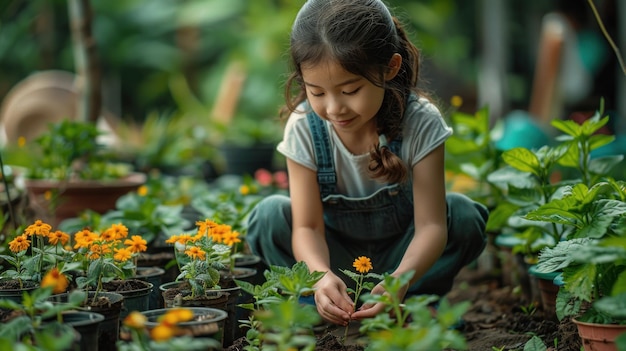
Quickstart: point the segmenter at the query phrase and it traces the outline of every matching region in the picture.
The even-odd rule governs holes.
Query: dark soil
[[[103,290],[110,292],[123,292],[144,289],[147,287],[147,282],[137,279],[125,279],[123,280],[115,280],[108,282],[102,284]]]

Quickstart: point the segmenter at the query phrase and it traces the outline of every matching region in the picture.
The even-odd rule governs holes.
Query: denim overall
[[[368,197],[352,198],[336,193],[336,177],[326,124],[312,111],[307,117],[313,138],[318,169],[317,175],[323,204],[326,238],[330,253],[331,266],[334,272],[345,281],[348,286],[352,286],[354,282],[338,270],[343,269],[353,270],[352,263],[358,256],[366,256],[371,259],[373,267],[372,271],[378,273],[391,272],[398,266],[414,234],[412,189],[410,181],[400,184],[389,184]],[[421,279],[411,286],[407,295],[422,294],[434,294],[442,296],[451,289],[454,278],[461,268],[477,258],[486,245],[484,231],[488,213],[485,207],[463,195],[450,193],[446,195],[447,209],[448,239],[447,245],[441,257]],[[263,199],[251,213],[246,239],[253,253],[259,255],[267,265],[291,266],[295,263],[291,246],[291,201],[287,196],[274,195]],[[389,144],[391,151],[399,155],[401,142],[393,142]]]

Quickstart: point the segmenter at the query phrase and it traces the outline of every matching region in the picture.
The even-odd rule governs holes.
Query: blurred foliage
[[[174,98],[176,85],[171,81],[182,74],[186,79],[192,93],[207,107],[213,104],[226,66],[234,60],[241,62],[248,74],[240,99],[235,119],[252,115],[258,118],[275,117],[277,110],[282,103],[283,83],[287,67],[286,53],[290,28],[296,13],[303,1],[271,0],[131,0],[121,1],[91,0],[94,15],[93,30],[105,85],[105,103],[112,111],[127,119],[143,121],[153,110],[166,111],[179,109],[181,101]],[[7,0],[0,3],[0,66],[2,70],[0,81],[0,96],[4,96],[11,87],[34,71],[53,68],[74,71],[66,0]],[[469,3],[455,0],[433,1],[391,0],[387,2],[395,13],[410,25],[409,33],[427,56],[436,60],[437,64],[464,76],[472,75],[471,49],[473,17],[465,14],[475,12]]]

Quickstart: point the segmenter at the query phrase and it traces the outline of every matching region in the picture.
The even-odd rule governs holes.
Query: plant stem
[[[603,34],[609,43],[611,47],[615,53],[622,71],[626,76],[626,66],[619,50],[619,49],[612,39],[605,27],[603,22],[594,4],[593,0],[588,0],[588,2]]]

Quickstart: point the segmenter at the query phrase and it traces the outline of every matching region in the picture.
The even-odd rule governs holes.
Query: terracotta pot
[[[619,335],[626,333],[626,325],[601,324],[582,322],[575,319],[571,320],[577,325],[578,333],[582,340],[584,349],[586,351],[618,351],[615,340]]]
[[[529,274],[533,276],[536,279],[539,292],[540,292],[542,305],[546,318],[556,321],[558,320],[556,313],[556,299],[560,286],[555,284],[554,280],[561,272],[542,273],[537,271],[536,265],[529,266]]]
[[[116,207],[116,202],[119,197],[135,190],[146,182],[146,175],[142,173],[132,173],[126,177],[116,180],[101,181],[97,180],[73,180],[65,182],[41,179],[24,179],[31,207],[41,218],[50,218],[46,221],[55,227],[64,219],[76,217],[85,210],[89,209],[99,213],[103,213]],[[53,213],[49,213],[50,201],[46,199],[46,192],[51,190],[58,190],[58,205]]]

